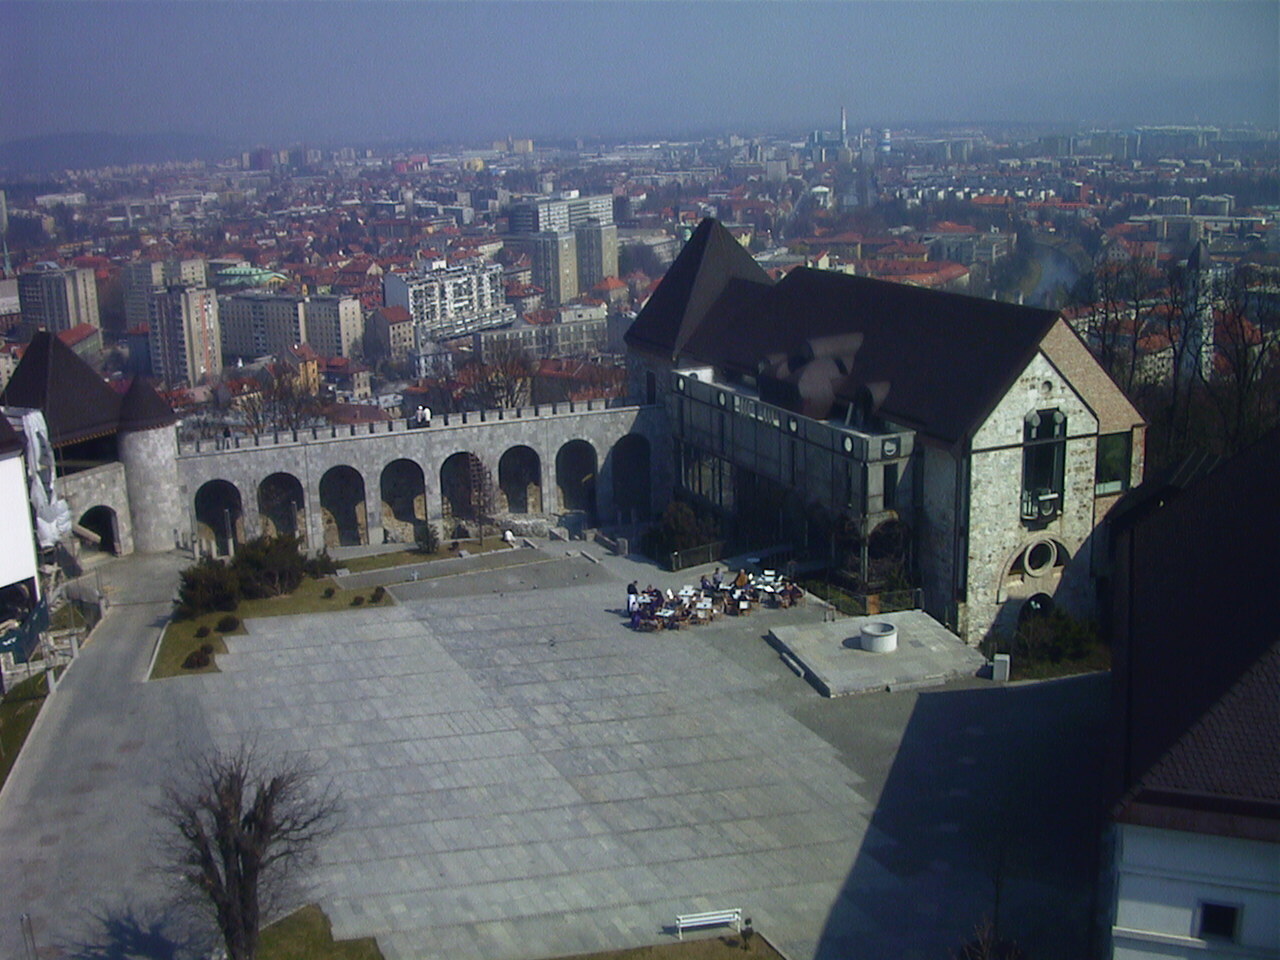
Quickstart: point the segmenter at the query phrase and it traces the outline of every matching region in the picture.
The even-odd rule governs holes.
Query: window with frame
[[[1128,490],[1131,466],[1132,441],[1131,432],[1098,435],[1097,450],[1095,480],[1095,494],[1100,495],[1119,493]]]
[[[1024,423],[1024,468],[1021,511],[1022,520],[1029,523],[1047,522],[1061,513],[1064,484],[1065,460],[1066,416],[1059,409],[1036,410],[1026,416]]]
[[[1239,906],[1212,902],[1201,902],[1197,927],[1197,935],[1202,939],[1235,942],[1237,938],[1241,911]]]

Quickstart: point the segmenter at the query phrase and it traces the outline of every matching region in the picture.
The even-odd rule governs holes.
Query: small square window
[[[1204,939],[1235,941],[1237,933],[1240,910],[1239,906],[1205,902],[1200,906],[1198,936]]]

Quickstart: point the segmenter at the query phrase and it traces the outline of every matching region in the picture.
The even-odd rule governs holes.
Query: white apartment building
[[[384,299],[387,306],[401,306],[408,310],[414,325],[414,352],[420,359],[439,341],[509,324],[515,321],[515,311],[504,299],[503,268],[498,264],[481,260],[471,260],[449,266],[443,260],[420,266],[411,273],[389,273],[384,276]]]

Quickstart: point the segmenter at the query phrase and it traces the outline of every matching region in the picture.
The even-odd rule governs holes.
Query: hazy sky
[[[1271,127],[1280,123],[1280,3],[1203,0],[1132,2],[607,2],[117,2],[0,2],[0,141],[53,132],[193,133],[282,145],[291,141],[573,135],[642,136],[683,131],[835,128],[841,104],[854,124],[896,125],[939,120],[1078,120],[1091,123],[1252,122]]]

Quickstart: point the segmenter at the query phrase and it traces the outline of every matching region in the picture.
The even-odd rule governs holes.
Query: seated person
[[[712,582],[705,574],[700,577],[700,589],[705,592],[708,592],[714,589]]]
[[[712,580],[712,585],[714,590],[718,591],[721,589],[723,582],[723,577],[721,572],[717,566],[713,571]]]

